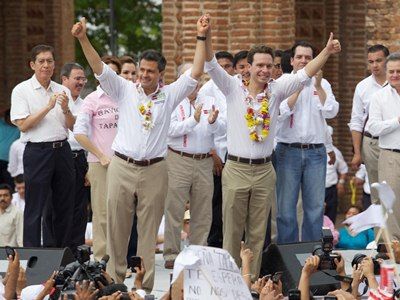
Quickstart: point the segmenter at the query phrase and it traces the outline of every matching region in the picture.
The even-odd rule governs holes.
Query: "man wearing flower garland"
[[[86,34],[86,22],[84,17],[72,27],[71,32],[78,40],[89,63],[101,85],[102,89],[113,99],[118,102],[119,108],[118,132],[111,148],[115,151],[108,168],[107,217],[107,253],[111,256],[106,270],[121,284],[125,278],[127,249],[134,213],[137,213],[138,245],[137,255],[142,256],[147,271],[142,285],[146,291],[151,291],[154,283],[155,264],[155,242],[158,229],[162,216],[168,181],[166,163],[164,158],[167,153],[167,145],[166,141],[172,112],[178,104],[194,90],[203,71],[205,56],[205,47],[206,33],[208,26],[208,16],[202,16],[197,23],[197,41],[193,67],[184,74],[174,83],[160,87],[159,82],[165,68],[166,60],[161,54],[153,50],[144,51],[139,61],[139,83],[136,84],[119,76],[106,65],[102,63],[98,54],[91,44]],[[135,192],[137,196],[137,201],[133,201]]]
[[[279,104],[298,89],[321,69],[331,54],[338,53],[340,49],[340,43],[331,35],[324,50],[302,70],[295,74],[284,76],[275,81],[270,81],[273,67],[273,50],[265,46],[255,46],[249,51],[248,60],[250,67],[250,81],[245,85],[240,79],[228,75],[217,62],[212,52],[211,26],[207,32],[206,49],[206,69],[208,73],[226,97],[227,105],[227,127],[228,159],[223,171],[222,181],[223,189],[223,247],[229,251],[239,266],[241,265],[240,256],[241,239],[245,230],[246,234],[245,246],[253,250],[254,258],[251,267],[251,274],[252,280],[258,278],[261,262],[261,254],[264,241],[268,214],[274,197],[275,179],[275,172],[272,166],[271,161]]]
[[[278,243],[299,242],[296,207],[298,201],[300,186],[302,191],[302,203],[304,215],[302,226],[302,241],[315,241],[320,239],[323,221],[327,151],[325,147],[326,135],[326,118],[333,118],[338,114],[339,105],[334,96],[330,84],[322,76],[321,70],[315,76],[293,95],[281,103],[278,129],[276,137],[277,145],[275,149],[276,159],[275,171],[276,169],[277,215]],[[303,41],[299,41],[292,48],[291,63],[294,75],[299,72],[314,58],[314,49],[310,43]]]

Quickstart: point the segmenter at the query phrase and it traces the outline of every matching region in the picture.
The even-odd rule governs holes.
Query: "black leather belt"
[[[158,162],[162,161],[165,158],[161,157],[157,157],[149,160],[145,160],[139,161],[129,157],[123,154],[116,152],[115,151],[115,155],[120,158],[130,163],[140,166],[149,166]]]
[[[324,145],[323,143],[317,144],[312,144],[294,143],[284,143],[280,142],[279,144],[281,144],[285,146],[290,147],[302,149],[315,149],[323,147]]]
[[[400,153],[400,149],[391,149],[381,148],[384,150],[392,151],[393,152]]]
[[[227,157],[228,160],[230,160],[242,163],[249,164],[263,164],[267,163],[271,161],[271,157],[268,157],[256,159],[251,159],[247,158],[239,157],[232,155],[228,154]]]
[[[57,148],[61,148],[67,144],[67,139],[61,141],[45,142],[30,142],[26,143],[31,147],[44,148],[51,148],[55,149]]]
[[[198,160],[204,159],[209,157],[211,156],[210,153],[206,153],[194,154],[187,153],[182,151],[178,151],[173,149],[170,147],[168,147],[171,151],[181,156],[183,156]]]
[[[362,134],[365,136],[373,139],[379,139],[379,137],[376,137],[372,136],[372,134],[366,131]]]
[[[72,153],[73,158],[77,158],[79,155],[83,155],[85,154],[84,150],[80,149],[82,150],[73,150]]]

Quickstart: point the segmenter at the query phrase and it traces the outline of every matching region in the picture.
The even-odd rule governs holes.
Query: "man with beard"
[[[10,186],[6,184],[0,184],[0,229],[1,227],[0,236],[0,246],[22,247],[23,245],[22,241],[23,235],[23,212],[18,208],[12,204],[12,191]]]

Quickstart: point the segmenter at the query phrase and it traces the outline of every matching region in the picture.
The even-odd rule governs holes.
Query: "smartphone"
[[[301,294],[300,290],[296,289],[292,289],[288,291],[288,299],[291,300],[300,300],[301,298]]]
[[[281,279],[283,272],[279,272],[281,271],[277,272],[272,276],[272,280],[274,284],[278,284],[278,283]]]
[[[141,257],[139,256],[131,256],[129,260],[129,264],[128,267],[130,267],[132,271],[132,272],[136,272],[135,267],[141,268]]]
[[[377,248],[377,252],[380,253],[388,253],[387,246],[386,244],[381,243],[379,244],[378,244]]]
[[[15,255],[15,251],[12,247],[8,246],[5,247],[6,255],[7,258],[11,255],[14,260]]]

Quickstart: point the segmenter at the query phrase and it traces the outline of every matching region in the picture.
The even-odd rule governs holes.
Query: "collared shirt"
[[[41,85],[34,74],[31,78],[18,84],[12,91],[11,102],[11,119],[13,122],[17,120],[26,118],[30,115],[34,114],[41,110],[48,105],[50,98],[53,94],[65,92],[72,102],[69,89],[53,81],[51,81],[48,88],[46,89]],[[68,137],[68,130],[63,112],[60,104],[56,103],[55,107],[47,113],[45,117],[34,127],[25,132],[21,132],[21,142],[47,142],[63,140]]]
[[[289,74],[278,79],[270,81],[268,85],[269,101],[270,127],[269,135],[261,142],[256,142],[251,140],[245,117],[247,108],[245,100],[248,95],[248,91],[244,86],[240,78],[234,76],[230,76],[218,63],[215,57],[210,62],[206,62],[206,70],[225,96],[227,101],[227,143],[228,153],[236,156],[253,159],[263,158],[271,155],[273,150],[276,127],[279,105],[284,99],[288,97],[301,87],[309,78],[304,69],[294,74]]]
[[[10,147],[14,141],[18,139],[20,135],[19,129],[15,126],[10,125],[2,118],[0,118],[0,160],[7,161],[8,161],[9,157],[9,153]]]
[[[157,157],[165,157],[167,153],[167,135],[169,128],[172,113],[176,106],[192,92],[194,91],[197,85],[197,81],[190,76],[190,69],[186,72],[176,81],[169,85],[158,87],[156,91],[150,95],[146,95],[140,86],[119,76],[107,65],[103,64],[103,73],[96,77],[99,81],[102,88],[108,95],[118,103],[119,109],[118,131],[112,146],[113,150],[137,160],[145,160]],[[154,126],[151,130],[145,130],[142,124],[144,118],[139,111],[139,105],[151,100],[153,104],[151,108],[151,120]]]
[[[198,96],[193,106],[188,98],[184,99],[177,107],[172,114],[171,121],[168,133],[168,138],[167,142],[170,147],[175,150],[185,152],[192,154],[208,153],[214,147],[214,134],[223,131],[224,127],[224,123],[218,117],[213,124],[209,124],[208,117],[213,105],[215,106],[215,98],[209,96],[199,95]],[[200,122],[197,122],[194,117],[195,106],[202,104],[202,112],[200,116]]]
[[[23,212],[24,212],[25,206],[25,199],[22,199],[19,194],[18,192],[14,192],[12,196],[12,204]]]
[[[199,95],[204,95],[214,97],[216,103],[219,110],[218,118],[224,125],[223,130],[214,134],[214,146],[217,154],[224,163],[227,151],[227,145],[226,122],[226,111],[227,109],[226,104],[226,100],[225,96],[221,91],[216,85],[211,78],[208,82],[203,85],[199,92]]]
[[[17,139],[11,146],[10,148],[9,155],[9,163],[7,169],[7,170],[13,178],[14,177],[16,176],[24,173],[23,162],[23,154],[25,149],[26,143],[21,142],[21,139]]]
[[[333,150],[335,153],[336,159],[334,164],[332,165],[328,164],[329,159],[329,155],[327,158],[326,179],[325,187],[327,188],[337,184],[339,179],[338,174],[347,174],[348,170],[348,167],[345,161],[341,152],[334,146],[333,145]]]
[[[389,84],[376,93],[371,98],[369,114],[369,132],[374,136],[379,136],[379,144],[380,148],[389,149],[396,149],[400,150],[400,124],[399,120],[400,114],[400,97],[396,90]]]
[[[10,204],[8,208],[3,212],[5,213],[0,213],[0,247],[8,246],[15,247],[23,247],[23,215],[22,211],[12,204]]]
[[[364,164],[361,164],[358,171],[356,172],[355,177],[356,177],[364,181],[363,186],[363,190],[366,194],[370,194],[370,187],[369,183],[368,174],[366,170],[366,168]]]
[[[74,101],[70,102],[69,107],[74,117],[77,118],[77,116],[83,104],[83,99],[80,97],[79,97]],[[69,130],[68,129],[69,134],[68,141],[70,145],[72,151],[76,151],[84,149],[83,148],[77,141],[75,138],[73,131]]]
[[[365,131],[369,131],[369,124],[365,124],[369,112],[369,107],[371,98],[373,94],[380,90],[383,86],[379,84],[376,80],[374,75],[370,75],[370,76],[364,79],[357,84],[354,94],[353,101],[351,119],[348,125],[351,131],[363,132],[364,126],[365,125]]]
[[[337,115],[339,108],[339,104],[336,100],[332,92],[331,86],[327,80],[323,79],[322,78],[321,85],[326,94],[326,99],[324,105],[322,105],[315,86],[315,78],[313,78],[303,86],[304,87],[300,93],[293,109],[290,109],[288,105],[288,99],[285,99],[280,105],[280,116],[278,120],[277,142],[290,143],[303,143],[312,144],[325,143],[326,139],[326,123],[325,119],[333,118]]]
[[[113,142],[117,132],[118,124],[118,104],[114,101],[98,86],[96,90],[87,96],[84,101],[74,126],[74,134],[81,134],[89,137],[94,146],[96,146],[102,153],[108,157],[112,156],[114,151],[111,148]],[[99,160],[93,153],[89,152],[87,159],[88,162],[99,162]]]

